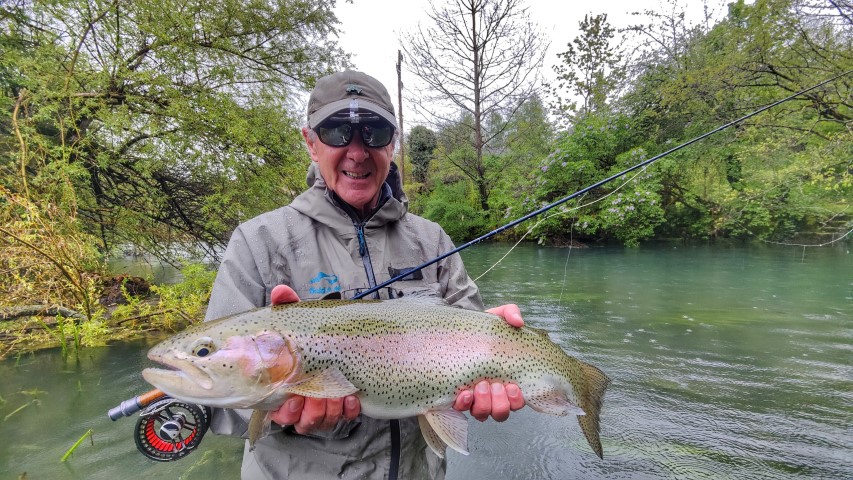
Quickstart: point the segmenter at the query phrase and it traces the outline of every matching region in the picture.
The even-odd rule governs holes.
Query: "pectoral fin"
[[[585,412],[579,407],[573,404],[567,397],[565,393],[555,390],[551,390],[535,396],[529,397],[525,395],[525,403],[537,412],[560,416],[571,415],[585,415]]]
[[[286,385],[284,389],[287,393],[295,394],[315,398],[339,398],[356,393],[359,390],[336,368],[329,368],[293,384]]]
[[[248,437],[250,450],[254,450],[254,446],[257,440],[268,435],[270,431],[270,412],[261,410],[253,410],[248,426]]]
[[[419,416],[419,422],[421,426],[421,430],[429,446],[442,458],[447,446],[465,455],[469,454],[467,447],[467,418],[460,412],[451,409],[447,410],[431,411]],[[425,429],[425,424],[429,428]],[[425,421],[420,418],[425,418]]]

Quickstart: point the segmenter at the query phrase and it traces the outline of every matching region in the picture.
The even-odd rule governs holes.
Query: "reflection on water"
[[[598,248],[571,250],[529,247],[518,248],[480,282],[487,305],[518,302],[529,325],[544,328],[570,353],[602,368],[613,380],[602,411],[603,462],[592,453],[573,418],[558,418],[523,409],[504,423],[470,421],[469,457],[449,453],[449,479],[681,478],[852,478],[853,470],[853,257],[843,246],[803,251],[789,248],[647,247],[633,250]],[[139,373],[145,365],[146,344],[138,343],[86,350],[78,361],[63,362],[56,350],[0,362],[0,478],[14,478],[26,471],[29,478],[122,478],[154,475],[169,478],[238,478],[242,445],[239,440],[208,434],[198,451],[178,462],[160,465],[137,454],[131,437],[135,419],[107,420],[106,409],[147,389]],[[478,245],[464,253],[469,272],[475,277],[506,253],[505,245]],[[58,462],[64,452],[91,427],[95,444],[86,439],[67,463]]]
[[[145,255],[126,255],[111,257],[108,262],[108,268],[110,272],[127,274],[144,278],[155,284],[172,284],[182,282],[182,276],[180,270],[174,266],[153,257]]]

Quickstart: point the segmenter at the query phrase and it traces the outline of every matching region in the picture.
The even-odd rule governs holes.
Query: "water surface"
[[[603,462],[592,453],[573,418],[552,417],[526,409],[513,414],[506,423],[470,421],[469,457],[449,453],[449,479],[678,478],[853,478],[853,255],[843,246],[805,250],[792,247],[648,246],[637,249],[608,248],[562,249],[527,246],[518,248],[479,282],[487,305],[518,302],[529,325],[546,329],[566,351],[602,368],[613,379],[602,410]],[[145,357],[148,344],[136,342],[86,350],[80,357],[66,360],[55,350],[0,361],[0,478],[79,478],[104,479],[158,476],[165,478],[238,478],[242,444],[240,440],[208,434],[197,452],[179,461],[165,464],[148,460],[136,451],[132,438],[134,419],[107,420],[105,412],[120,401],[149,389],[138,373],[149,364]],[[507,252],[507,245],[478,245],[464,253],[470,275],[478,276]],[[66,450],[90,428],[94,443],[87,438],[66,463],[59,462]]]

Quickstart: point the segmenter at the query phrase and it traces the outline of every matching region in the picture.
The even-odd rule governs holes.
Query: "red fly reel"
[[[135,435],[135,442],[137,447],[145,456],[154,460],[163,462],[177,460],[184,457],[190,453],[198,446],[209,427],[211,414],[210,408],[194,404],[189,404],[169,397],[165,397],[145,407],[136,424]]]

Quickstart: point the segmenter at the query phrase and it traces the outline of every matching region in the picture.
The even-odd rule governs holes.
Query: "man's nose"
[[[347,147],[348,151],[347,152],[348,157],[355,160],[362,160],[366,159],[369,155],[368,148],[364,143],[360,132],[356,131],[353,136],[351,141]]]

